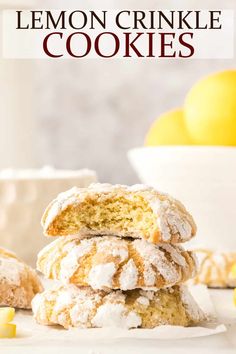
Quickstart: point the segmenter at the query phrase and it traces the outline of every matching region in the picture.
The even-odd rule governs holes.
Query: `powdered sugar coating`
[[[138,275],[138,271],[133,259],[130,259],[123,267],[122,271],[119,278],[120,284],[122,290],[128,290],[135,289],[137,285]]]
[[[19,286],[21,281],[21,275],[24,270],[24,265],[16,259],[12,258],[8,258],[2,257],[0,255],[0,282],[5,282],[9,284],[12,284],[16,286]]]
[[[67,206],[74,204],[72,203],[77,203],[77,199],[75,195],[76,195],[79,189],[80,188],[74,187],[69,190],[65,192],[60,193],[57,197],[56,202],[52,202],[50,205],[50,216],[49,214],[47,220],[44,220],[44,227],[47,228],[48,228],[49,224],[53,221],[60,211],[61,211],[65,210]]]
[[[150,302],[148,298],[144,296],[139,296],[136,301],[138,301],[136,302],[144,306],[148,306]]]
[[[98,327],[113,327],[128,328],[126,329],[132,328],[136,328],[140,326],[142,322],[140,316],[133,311],[127,312],[125,305],[121,304],[114,304],[108,303],[110,304],[104,304],[98,308],[97,312],[92,321],[93,326]]]
[[[192,296],[188,290],[186,286],[183,285],[181,288],[181,299],[183,302],[187,312],[188,312],[189,316],[195,320],[197,322],[199,322],[203,320],[204,318],[203,312],[202,311],[197,304]]]
[[[98,240],[94,239],[95,243],[96,241],[97,252],[100,253],[113,256],[114,257],[118,257],[120,262],[123,262],[127,260],[129,255],[128,254],[128,250],[126,240],[111,238],[105,236],[103,237],[98,238]]]
[[[134,248],[136,249],[143,259],[147,262],[149,261],[149,264],[155,266],[158,271],[168,283],[168,285],[172,285],[178,282],[180,277],[180,275],[174,266],[170,261],[169,263],[167,259],[165,256],[164,252],[159,249],[153,249],[152,244],[145,242],[141,242],[140,244],[139,240],[135,240],[133,243]],[[146,268],[144,271],[144,274],[150,270]],[[147,274],[146,277],[148,276]]]
[[[88,285],[95,289],[117,289],[126,290],[138,288],[150,289],[158,289],[180,283],[195,275],[195,261],[191,252],[185,251],[182,247],[173,245],[162,244],[156,245],[140,239],[133,240],[127,239],[123,239],[113,236],[94,237],[80,240],[75,236],[73,237],[59,238],[40,252],[37,264],[37,268],[49,278],[60,280],[64,283],[73,283],[81,286]]]
[[[88,276],[88,284],[94,289],[101,289],[105,287],[112,287],[112,280],[116,270],[115,264],[112,262],[108,263],[106,263],[97,265],[92,267]]]
[[[55,219],[69,206],[79,206],[85,200],[91,197],[99,196],[102,201],[115,195],[131,200],[136,195],[142,196],[149,205],[156,217],[156,226],[160,241],[156,241],[154,236],[147,237],[147,235],[142,235],[139,230],[126,233],[124,230],[116,230],[116,233],[111,231],[111,234],[119,236],[130,236],[134,238],[147,238],[154,243],[161,242],[185,242],[195,235],[196,230],[196,226],[190,214],[189,214],[181,203],[168,195],[157,191],[153,188],[145,185],[137,185],[131,186],[94,183],[87,188],[79,188],[75,187],[66,192],[59,194],[57,198],[49,205],[44,214],[42,219],[42,223],[45,235],[51,236],[49,230]],[[105,230],[93,230],[86,228],[80,229],[76,234],[79,237],[84,237],[90,235],[99,235],[104,234]],[[108,230],[105,231],[108,235]]]
[[[90,288],[82,287],[81,288],[71,285],[66,286],[57,286],[42,293],[37,295],[32,302],[33,313],[35,318],[38,323],[46,325],[51,324],[59,324],[66,328],[75,327],[89,328],[92,327],[120,327],[128,329],[137,327],[150,328],[163,324],[188,325],[195,323],[203,319],[204,315],[195,302],[187,292],[187,288],[177,287],[156,291],[158,292],[147,292],[138,289],[126,292],[122,292],[118,290],[109,292],[99,291],[94,291]],[[166,306],[166,300],[168,303],[168,309]]]
[[[31,301],[34,295],[43,289],[40,282],[35,271],[23,262],[17,258],[15,254],[7,250],[0,248],[0,306],[8,306],[29,309],[27,308],[31,308]]]
[[[59,279],[63,280],[64,281],[68,281],[70,278],[74,273],[75,272],[79,262],[82,257],[90,252],[92,248],[92,242],[89,240],[85,242],[85,240],[82,240],[82,242],[74,247],[68,252],[67,256],[63,259],[61,263]]]
[[[156,269],[155,271],[148,259],[145,260],[144,258],[143,266],[144,264],[143,276],[146,287],[154,287],[156,280]]]
[[[181,248],[176,247],[178,246],[173,247],[172,245],[168,244],[162,244],[161,247],[171,255],[171,257],[175,263],[179,264],[180,266],[184,267],[186,266],[186,262],[185,258],[181,255]]]

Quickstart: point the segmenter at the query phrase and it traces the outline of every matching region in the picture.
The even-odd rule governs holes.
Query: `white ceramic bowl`
[[[164,146],[162,147],[153,147],[137,148],[133,149],[128,152],[128,157],[132,165],[143,183],[153,186],[158,189],[168,193],[181,200],[194,217],[198,226],[198,232],[197,236],[193,242],[213,249],[236,249],[236,148],[232,147],[182,146]]]
[[[71,171],[69,170],[56,170],[49,168],[39,170],[27,170],[15,171],[7,170],[0,172],[0,247],[4,247],[16,252],[16,254],[29,264],[35,267],[36,257],[39,250],[52,240],[44,236],[40,222],[44,209],[59,193],[74,187],[72,186],[85,187],[91,183],[96,181],[96,175],[94,171],[86,170]]]

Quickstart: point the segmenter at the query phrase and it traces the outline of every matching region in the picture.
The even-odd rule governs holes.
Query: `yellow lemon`
[[[236,262],[232,267],[229,273],[229,276],[234,279],[236,279]]]
[[[6,307],[2,307],[4,308],[0,308],[0,324],[5,324],[11,322],[14,318],[15,314],[15,310],[14,308]]]
[[[14,338],[16,335],[16,326],[15,324],[11,324],[7,323],[9,324],[0,324],[0,338]]]
[[[233,292],[233,300],[235,307],[236,305],[236,287]]]
[[[185,108],[185,117],[188,130],[195,143],[206,145],[236,145],[236,70],[228,70],[205,77],[197,83],[196,83],[187,95],[184,108]]]
[[[164,145],[191,145],[192,142],[186,129],[183,110],[181,109],[177,109],[172,111],[165,113],[158,117],[152,125],[146,137],[145,145],[149,146]]]

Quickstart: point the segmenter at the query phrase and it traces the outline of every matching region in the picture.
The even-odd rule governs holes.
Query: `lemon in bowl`
[[[193,143],[187,130],[185,120],[184,111],[180,108],[165,113],[159,116],[154,122],[150,128],[146,136],[145,143],[146,146],[169,145],[190,145]]]
[[[186,127],[193,141],[197,144],[203,145],[236,146],[236,70],[227,70],[221,72],[215,73],[202,79],[194,85],[187,95],[184,106],[184,110],[186,125]]]

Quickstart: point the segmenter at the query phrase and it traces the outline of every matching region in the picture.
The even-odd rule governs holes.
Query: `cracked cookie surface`
[[[80,240],[75,237],[65,237],[59,238],[44,248],[38,255],[37,268],[40,271],[49,279],[55,279],[67,283],[72,283],[79,286],[90,286],[94,289],[114,289],[129,290],[137,288],[154,289],[158,289],[175,285],[183,282],[196,275],[196,261],[193,253],[184,250],[181,246],[166,244],[160,244],[156,245],[140,239],[119,238],[114,236],[103,236]]]
[[[73,285],[66,286],[57,286],[40,294],[36,295],[32,302],[32,307],[35,319],[39,323],[45,325],[52,325],[59,324],[65,328],[76,327],[82,328],[103,327],[120,327],[129,329],[132,328],[153,328],[160,325],[172,325],[189,326],[204,320],[204,314],[192,297],[185,286],[177,286],[157,291],[146,291],[138,289],[124,292],[119,290],[106,292],[84,287],[80,288]]]
[[[0,306],[7,306],[25,309],[31,309],[31,304],[32,298],[39,292],[43,290],[40,280],[36,272],[30,267],[23,262],[18,259],[15,254],[7,250],[0,248]]]

